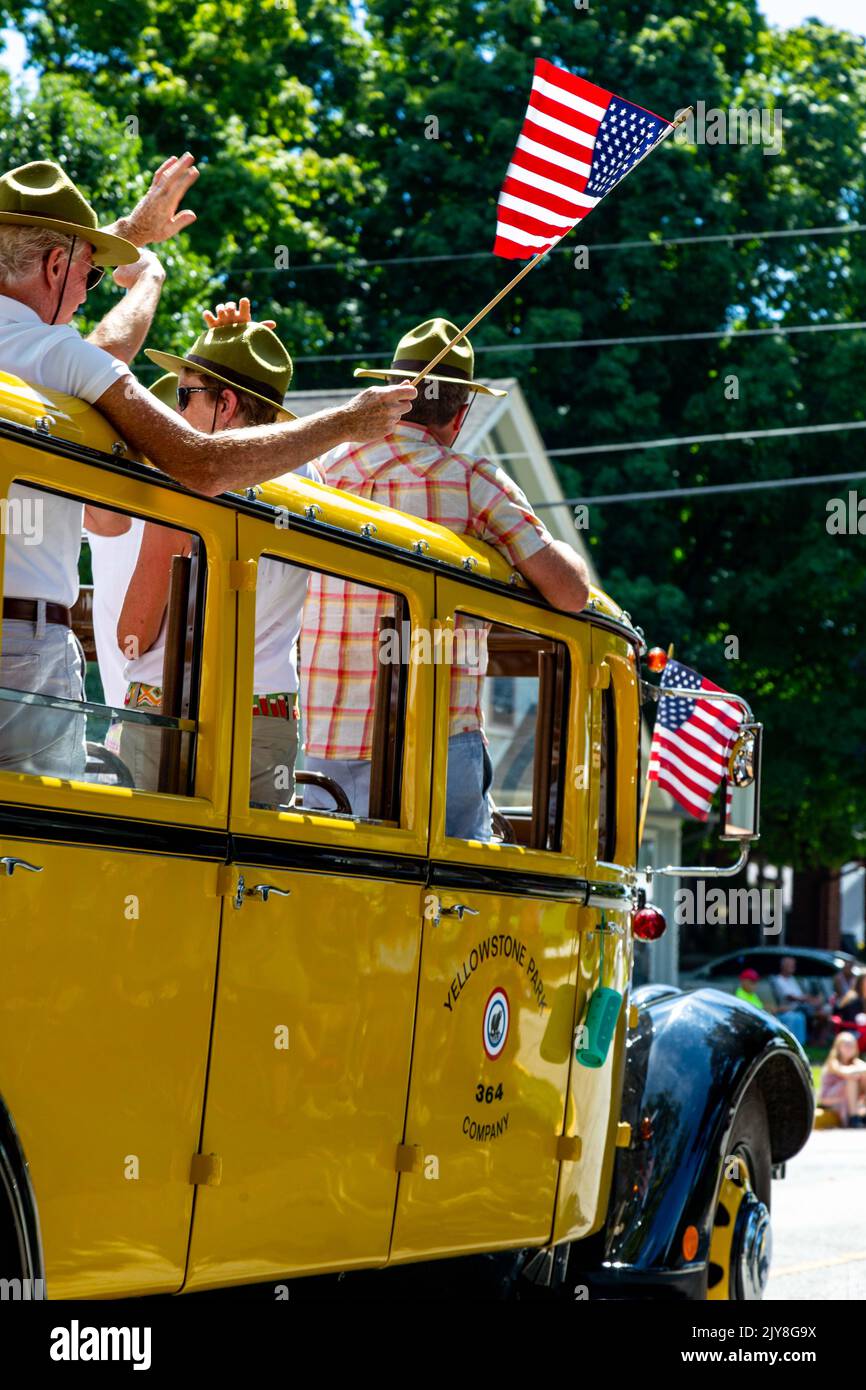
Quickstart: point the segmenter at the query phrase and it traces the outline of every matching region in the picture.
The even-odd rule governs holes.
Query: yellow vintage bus
[[[31,486],[187,532],[191,555],[174,560],[161,714],[69,701],[69,718],[86,717],[87,770],[81,781],[0,771],[0,1273],[10,1289],[61,1300],[191,1292],[330,1274],[400,1283],[417,1266],[453,1290],[490,1287],[514,1297],[759,1298],[768,1274],[770,1176],[804,1145],[814,1106],[805,1056],[784,1028],[726,994],[631,986],[634,932],[652,937],[663,924],[645,905],[636,870],[644,637],[614,601],[598,589],[578,618],[551,609],[485,544],[293,476],[243,494],[201,499],[128,453],[92,408],[0,374],[0,499]],[[380,667],[369,816],[354,817],[338,784],[300,770],[295,805],[250,803],[250,756],[257,573],[262,558],[345,578],[385,595],[401,658]],[[450,662],[436,659],[462,614],[487,631],[486,711],[498,809],[491,843],[453,839],[444,833]],[[157,789],[138,787],[105,731],[135,722],[159,745]],[[304,789],[318,780],[334,809],[303,810]],[[4,701],[65,703],[5,687]]]

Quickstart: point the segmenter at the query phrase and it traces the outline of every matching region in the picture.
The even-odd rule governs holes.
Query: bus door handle
[[[433,919],[433,927],[438,926],[442,917],[450,916],[456,917],[462,922],[464,915],[479,915],[479,911],[467,905],[461,903],[457,903],[447,907],[438,906],[437,911]]]
[[[271,894],[286,897],[291,896],[291,890],[280,888],[270,884],[260,883],[246,889],[244,877],[241,873],[238,877],[237,886],[233,900],[233,908],[240,909],[243,905],[244,899],[259,896],[263,902],[267,903]]]
[[[277,887],[273,885],[263,883],[259,883],[244,891],[244,897],[252,897],[259,895],[262,901],[267,903],[271,894],[279,896],[287,897],[291,895],[291,890]]]
[[[43,872],[43,866],[38,866],[30,863],[22,859],[10,856],[0,858],[0,863],[3,867],[7,876],[12,876],[16,868],[21,868],[33,872]]]

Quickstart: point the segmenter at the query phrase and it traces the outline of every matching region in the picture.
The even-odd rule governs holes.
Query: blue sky
[[[833,27],[847,29],[860,33],[866,33],[866,6],[862,0],[811,0],[810,4],[802,0],[759,0],[759,7],[770,22],[781,27],[788,27],[798,24],[808,18],[816,18]]]
[[[5,50],[0,57],[3,66],[14,72],[19,72],[23,63],[25,48],[23,38],[11,30],[0,30],[0,34],[5,46]]]
[[[770,22],[780,26],[796,25],[806,18],[817,18],[830,25],[866,35],[866,3],[862,0],[759,0],[760,8]],[[15,74],[20,73],[25,57],[25,46],[20,36],[7,30],[2,30],[0,36],[5,42],[5,49],[0,55],[0,64]],[[688,0],[684,0],[684,10]]]

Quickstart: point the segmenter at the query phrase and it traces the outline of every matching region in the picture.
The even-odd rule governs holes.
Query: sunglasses
[[[105,273],[105,267],[99,267],[91,266],[88,270],[86,280],[86,290],[89,292],[95,288],[101,281]]]
[[[204,392],[221,394],[221,388],[213,387],[191,387],[179,385],[176,390],[178,410],[181,414],[185,412],[189,403],[189,399],[192,394],[198,392]]]

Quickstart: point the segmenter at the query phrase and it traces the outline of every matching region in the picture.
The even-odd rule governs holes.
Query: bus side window
[[[82,498],[48,492],[23,482],[15,484],[16,494],[52,511],[44,535],[62,535],[69,548],[80,539],[78,598],[69,593],[70,608],[50,603],[44,610],[44,626],[40,626],[37,600],[4,596],[3,644],[0,659],[0,770],[176,794],[192,794],[199,670],[198,661],[204,595],[205,555],[199,537],[136,517],[120,508],[102,508],[131,523],[116,535],[81,534]],[[151,631],[145,647],[135,640],[121,650],[117,643],[117,628],[146,529],[164,539],[164,559],[157,583],[150,583]],[[10,582],[8,550],[4,592]]]
[[[557,851],[561,848],[562,813],[569,686],[569,666],[566,646],[552,638],[459,613],[454,632],[446,801],[446,836],[520,844],[533,849]]]
[[[400,817],[401,780],[409,645],[408,605],[402,595],[293,565],[279,556],[262,555],[259,563],[256,603],[250,805],[258,809],[312,811],[316,814],[398,824]]]
[[[601,692],[601,715],[597,861],[608,863],[614,862],[616,850],[616,732],[614,687],[612,682]]]

